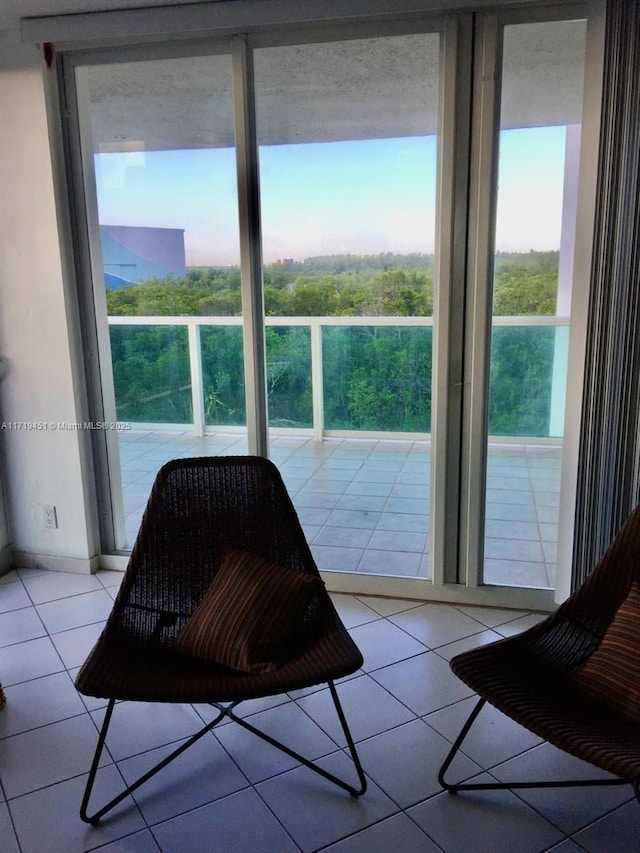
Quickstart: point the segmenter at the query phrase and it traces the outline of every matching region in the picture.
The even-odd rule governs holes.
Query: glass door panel
[[[497,186],[492,324],[490,354],[484,561],[484,583],[541,588],[554,588],[568,352],[582,110],[586,23],[582,21],[553,22],[511,25],[504,28]]]
[[[231,57],[223,55],[163,59],[81,67],[76,71],[81,126],[84,130],[87,205],[92,253],[96,313],[99,330],[104,417],[126,427],[106,437],[114,524],[113,547],[125,550],[131,548],[152,481],[159,467],[172,457],[246,451],[246,420],[243,377],[237,191],[233,113]]]
[[[271,457],[280,465],[321,569],[407,577],[429,577],[429,523],[432,333],[440,35],[428,33],[256,49],[254,56],[257,126],[260,165]]]

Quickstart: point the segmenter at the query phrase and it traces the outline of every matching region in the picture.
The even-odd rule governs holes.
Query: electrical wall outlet
[[[58,527],[56,508],[55,505],[42,504],[42,523],[44,528],[49,529],[54,529]]]

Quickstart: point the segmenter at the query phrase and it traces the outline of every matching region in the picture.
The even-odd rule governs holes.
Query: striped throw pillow
[[[573,678],[573,682],[587,695],[591,698],[604,703],[610,708],[635,721],[640,721],[640,583],[634,582],[631,586],[628,596],[619,608],[597,649]]]
[[[230,549],[223,556],[220,568],[200,603],[174,641],[174,648],[184,654],[209,660],[237,670],[253,673],[263,673],[275,670],[296,652],[296,642],[304,612],[312,597],[324,585],[319,577],[295,572],[254,553]]]

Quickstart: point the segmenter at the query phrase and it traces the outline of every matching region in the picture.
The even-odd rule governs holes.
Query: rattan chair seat
[[[480,699],[456,740],[439,773],[440,783],[451,792],[496,788],[555,787],[575,785],[603,784],[602,779],[504,783],[448,783],[445,774],[484,703],[487,702],[549,743],[614,775],[606,784],[632,784],[638,797],[640,776],[640,728],[637,721],[624,714],[612,703],[592,698],[582,689],[577,675],[598,649],[635,582],[640,579],[640,510],[639,506],[629,517],[600,561],[584,583],[554,613],[523,633],[457,655],[450,660],[451,669],[460,679],[477,693]]]
[[[120,642],[114,634],[106,633],[77,677],[76,686],[84,695],[102,698],[166,702],[189,702],[236,701],[276,694],[312,686],[349,675],[362,666],[362,656],[334,612],[328,611],[309,645],[273,672],[255,674],[239,672],[175,652],[165,647],[151,649]]]
[[[640,729],[638,725],[576,691],[572,684],[556,670],[548,667],[527,647],[527,639],[523,635],[465,653],[451,661],[452,670],[464,682],[493,706],[544,740],[569,753],[615,775],[629,779],[640,778]]]

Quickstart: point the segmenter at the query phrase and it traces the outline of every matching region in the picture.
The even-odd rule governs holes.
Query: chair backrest
[[[640,579],[640,505],[631,512],[596,566],[579,589],[571,597],[567,602],[574,608],[597,613],[608,624],[619,607],[628,595],[632,583]]]
[[[633,582],[640,579],[640,505],[631,513],[598,563],[586,580],[558,609],[553,615],[531,631],[530,645],[541,653],[548,665],[556,663],[558,669],[566,677],[579,669],[599,645],[619,607],[627,597]]]
[[[128,639],[165,643],[171,641],[201,600],[214,577],[225,549],[231,548],[255,552],[294,571],[319,574],[291,500],[276,466],[265,458],[248,456],[181,458],[167,463],[159,471],[152,489],[111,620],[113,629],[124,631]]]

